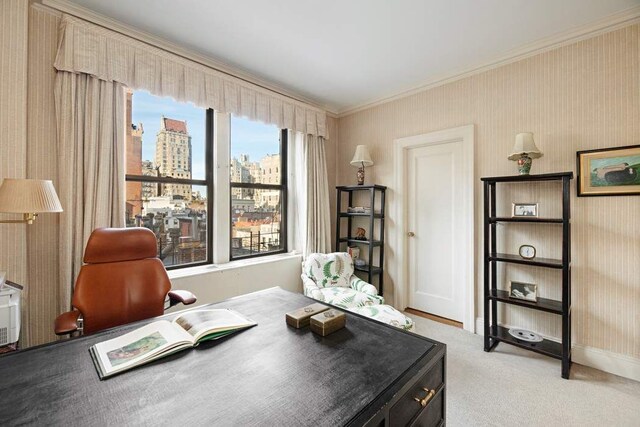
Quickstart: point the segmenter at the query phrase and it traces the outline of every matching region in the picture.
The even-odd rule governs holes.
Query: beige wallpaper
[[[55,71],[52,65],[56,54],[59,16],[36,6],[30,8],[29,17],[28,88],[28,116],[27,173],[30,178],[52,179],[57,189],[57,151],[55,109],[53,93],[54,89]],[[27,307],[24,329],[29,336],[31,345],[40,344],[54,340],[53,323],[58,313],[68,310],[68,305],[62,306],[58,296],[58,223],[60,214],[42,214],[28,230],[27,240],[28,248],[28,283],[30,290],[29,303]]]
[[[0,143],[0,178],[26,178],[27,102],[27,40],[28,2],[23,0],[2,0],[0,5],[0,127],[3,133]],[[0,224],[0,270],[6,271],[8,279],[25,285],[27,270],[26,263],[26,224]],[[8,219],[19,218],[19,215],[0,214],[0,219]],[[28,290],[22,295],[27,296]]]
[[[367,172],[373,181],[394,188],[393,139],[469,124],[476,125],[475,170],[476,183],[475,194],[477,317],[481,316],[482,262],[482,197],[480,177],[515,174],[515,164],[507,160],[516,132],[532,131],[545,157],[534,161],[533,173],[575,171],[576,150],[640,144],[640,24],[631,26],[541,54],[445,85],[340,118],[338,124],[336,184],[353,183],[353,168],[348,164],[357,144],[368,144],[375,163]],[[573,320],[573,343],[640,358],[640,196],[576,198],[575,179],[572,184]],[[560,232],[551,226],[506,225],[511,229],[499,241],[499,250],[515,251],[520,244],[530,242],[537,246],[540,256],[551,257],[560,255]],[[514,307],[501,315],[504,323],[528,328],[556,337],[560,334],[560,323],[557,317]],[[506,209],[512,201],[540,201],[542,212],[556,213],[560,206],[553,185],[543,185],[534,191],[518,187],[505,188],[500,201],[500,209]],[[500,280],[529,279],[539,284],[541,296],[559,297],[559,272],[510,266],[499,271]],[[385,251],[387,272],[396,262],[392,246]],[[396,232],[391,216],[387,230],[387,242],[394,242]],[[387,273],[385,295],[391,297],[393,284]]]

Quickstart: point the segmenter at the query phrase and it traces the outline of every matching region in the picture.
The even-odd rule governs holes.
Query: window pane
[[[252,196],[247,198],[240,198],[232,197],[232,226],[231,235],[232,239],[231,250],[232,258],[279,251],[283,250],[285,246],[281,236],[281,190],[250,189]],[[232,188],[232,193],[240,188]]]
[[[231,182],[245,183],[281,184],[280,173],[281,168],[280,143],[281,130],[277,127],[232,116],[231,121],[231,157],[230,178]]]
[[[205,179],[206,110],[186,103],[180,103],[168,98],[157,97],[146,92],[126,90],[126,174],[162,176],[191,179]]]
[[[141,182],[141,191],[143,195],[141,212],[135,215],[131,211],[131,205],[127,202],[127,226],[145,227],[153,231],[157,239],[159,257],[166,266],[203,262],[207,260],[207,192],[205,186],[187,186],[180,184],[161,184],[146,182]],[[189,200],[176,196],[160,196],[156,194],[163,194],[169,185],[182,185],[181,192],[188,192],[192,195]]]

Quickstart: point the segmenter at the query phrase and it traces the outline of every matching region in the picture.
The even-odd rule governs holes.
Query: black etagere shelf
[[[355,266],[356,272],[367,273],[367,282],[375,285],[373,278],[377,276],[377,283],[379,295],[383,295],[384,236],[385,206],[385,195],[386,187],[379,185],[353,185],[349,186],[337,186],[336,223],[336,252],[347,250],[345,246],[361,245],[368,253],[367,264],[363,266]],[[366,213],[354,212],[348,212],[346,207],[353,207],[354,201],[354,195],[358,192],[369,192],[369,205],[370,211]],[[368,240],[355,239],[353,235],[354,220],[359,221],[368,220]],[[347,206],[344,206],[343,194],[347,194]],[[376,207],[376,200],[380,201],[378,211]],[[377,224],[378,232],[374,233]],[[374,251],[375,247],[379,249]]]
[[[481,178],[484,184],[484,350],[488,352],[492,350],[501,342],[513,345],[561,360],[561,374],[563,378],[569,378],[571,363],[571,235],[570,212],[570,182],[573,178],[572,172],[536,175],[492,177]],[[518,218],[500,217],[496,216],[496,188],[498,183],[534,183],[543,181],[560,181],[562,185],[562,218],[549,218],[527,217]],[[497,226],[500,223],[556,224],[562,227],[562,260],[536,257],[532,259],[526,259],[515,254],[497,253]],[[498,289],[497,276],[497,263],[509,263],[562,270],[562,300],[539,298],[535,302],[509,297],[509,291]],[[497,312],[498,302],[559,315],[562,321],[562,337],[560,342],[545,339],[541,342],[535,343],[520,340],[510,335],[508,329],[498,324]]]

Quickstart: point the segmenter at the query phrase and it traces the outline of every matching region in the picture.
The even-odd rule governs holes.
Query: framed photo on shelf
[[[581,151],[577,152],[577,169],[578,173],[577,186],[577,193],[579,197],[592,196],[640,195],[640,145]]]
[[[538,203],[512,203],[512,217],[538,217]]]
[[[537,285],[523,282],[511,281],[509,289],[509,297],[519,299],[535,302],[537,301]]]

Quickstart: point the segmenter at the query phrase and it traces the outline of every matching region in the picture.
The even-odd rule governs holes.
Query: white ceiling
[[[490,61],[526,44],[570,30],[640,4],[640,0],[289,0],[135,0],[72,0],[72,2],[241,69],[312,100],[334,112],[338,112],[415,88],[438,77]]]

